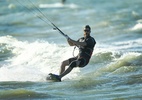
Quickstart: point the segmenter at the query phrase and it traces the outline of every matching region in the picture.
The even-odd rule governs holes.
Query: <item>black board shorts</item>
[[[78,57],[80,58],[76,57],[72,57],[72,58],[67,59],[69,60],[69,64],[74,61],[80,61],[80,64],[78,65],[79,67],[83,67],[87,65],[89,61],[90,60],[83,57]],[[76,66],[76,67],[77,67],[78,66]]]

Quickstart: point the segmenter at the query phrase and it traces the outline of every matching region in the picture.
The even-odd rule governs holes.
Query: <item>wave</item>
[[[97,53],[96,53],[92,56],[92,60],[90,62],[93,64],[102,63],[109,62],[116,58],[116,57],[120,55],[114,52],[108,51],[103,51],[105,52],[102,51]]]
[[[6,44],[2,46],[7,46],[10,51],[11,54],[13,54],[13,56],[9,56],[6,60],[5,58],[4,61],[0,62],[1,67],[0,70],[0,80],[3,81],[44,81],[47,74],[52,72],[53,73],[58,74],[60,66],[60,64],[63,60],[69,58],[67,57],[72,57],[72,52],[69,50],[73,50],[73,48],[68,46],[63,45],[59,45],[52,43],[50,43],[47,41],[38,40],[33,42],[24,41],[20,41],[11,36],[2,36],[4,37],[0,37],[0,44]],[[79,71],[80,70],[74,70],[73,73],[75,73]],[[72,75],[75,76],[76,74]]]
[[[48,41],[38,40],[37,40],[33,42],[24,41],[20,41],[15,38],[11,36],[2,36],[4,37],[0,37],[0,43],[3,47],[7,47],[4,51],[9,50],[6,57],[7,57],[0,62],[1,67],[0,68],[0,80],[3,81],[45,81],[45,77],[46,77],[48,73],[53,73],[58,74],[60,67],[61,62],[66,59],[67,59],[72,56],[72,52],[73,48],[62,44],[58,45],[54,43],[49,43]],[[83,77],[89,74],[92,78],[96,77],[97,78],[108,75],[112,75],[127,74],[135,72],[139,68],[140,71],[142,67],[138,67],[142,65],[141,61],[142,57],[141,53],[130,51],[132,52],[128,52],[116,51],[118,48],[114,47],[110,47],[109,51],[108,49],[96,47],[93,54],[89,64],[84,68],[82,69],[76,68],[69,74],[62,79],[70,79],[77,78],[79,73],[80,74],[82,73],[81,77]],[[117,45],[121,45],[121,43],[117,43],[119,44],[114,44]],[[83,71],[80,73],[80,69],[81,70]]]
[[[131,30],[137,32],[142,32],[142,23],[137,23],[133,28],[132,26]]]
[[[137,53],[133,52],[134,53],[126,53],[121,55],[121,57],[112,61],[109,61],[106,65],[106,63],[101,62],[101,64],[96,64],[87,66],[89,67],[89,68],[86,67],[84,72],[82,71],[83,74],[79,76],[75,79],[79,80],[71,84],[74,85],[71,87],[75,87],[77,89],[91,89],[95,87],[106,87],[106,85],[113,86],[127,85],[136,84],[141,84],[142,82],[141,75],[142,77],[142,65],[141,58],[142,60],[142,55],[141,53]],[[88,73],[88,68],[89,70],[89,72]],[[98,68],[93,68],[96,67]]]
[[[105,65],[102,67],[98,69],[94,72],[93,72],[96,77],[99,77],[107,75],[120,75],[124,74],[135,73],[141,71],[142,71],[141,64],[142,66],[141,58],[142,60],[142,54],[140,53],[127,53],[125,54],[124,54],[119,58],[115,60],[110,62],[109,64]]]
[[[44,97],[48,98],[48,96],[51,97],[49,95],[45,94],[41,93],[38,93],[34,91],[23,89],[13,89],[11,90],[6,90],[0,91],[0,99],[4,99],[8,100],[15,99],[27,99],[32,98],[32,99],[36,98],[35,99],[43,97],[41,98],[45,98]]]

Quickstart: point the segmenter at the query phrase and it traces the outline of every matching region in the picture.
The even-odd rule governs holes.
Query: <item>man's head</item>
[[[87,24],[84,28],[84,37],[90,36],[91,30],[90,26],[88,25]]]

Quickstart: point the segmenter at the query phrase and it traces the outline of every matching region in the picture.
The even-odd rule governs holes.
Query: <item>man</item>
[[[51,74],[55,76],[57,80],[61,81],[61,78],[68,74],[69,73],[70,73],[73,68],[79,66],[77,67],[81,67],[81,68],[87,65],[88,64],[90,59],[93,52],[93,49],[96,43],[95,39],[94,38],[90,36],[91,30],[90,26],[88,25],[87,24],[84,28],[84,37],[81,38],[77,41],[73,40],[70,38],[68,38],[68,42],[70,46],[77,46],[79,49],[79,53],[76,57],[70,58],[62,62],[59,75]],[[66,66],[69,66],[66,70],[65,69]]]

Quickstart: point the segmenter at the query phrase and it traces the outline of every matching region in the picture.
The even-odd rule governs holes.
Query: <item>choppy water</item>
[[[124,1],[116,0],[68,0],[64,5],[59,2],[61,1],[53,0],[30,0],[35,4],[33,5],[29,0],[0,0],[0,71],[0,100],[64,100],[87,100],[85,99],[94,100],[141,100],[142,98],[141,91],[142,93],[142,9],[142,0],[122,0]],[[68,34],[71,38],[76,40],[83,35],[83,26],[88,24],[92,27],[92,31],[91,35],[95,38],[97,43],[93,55],[89,64],[83,69],[76,68],[68,75],[63,78],[63,82],[46,82],[45,77],[46,79],[47,74],[51,72],[57,74],[59,70],[60,65],[63,60],[73,56],[72,54],[73,48],[68,45],[65,38],[56,31],[52,29],[52,27],[39,18],[45,18],[37,9],[34,5],[40,9],[44,14],[66,34]],[[78,52],[76,48],[75,55]]]

